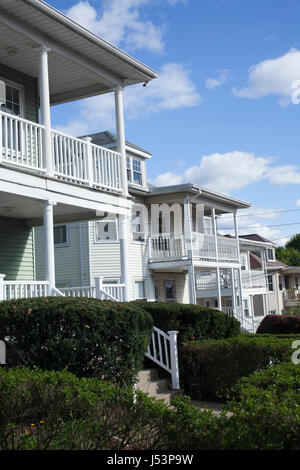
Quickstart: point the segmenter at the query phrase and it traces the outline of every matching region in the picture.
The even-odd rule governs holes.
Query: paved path
[[[219,415],[224,405],[221,403],[210,402],[194,400],[190,400],[192,401],[190,402],[192,405],[202,409],[208,409],[212,410],[215,414]]]

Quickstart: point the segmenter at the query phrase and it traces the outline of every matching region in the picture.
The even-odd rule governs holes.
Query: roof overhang
[[[44,45],[50,49],[49,57],[50,93],[51,104],[56,104],[110,92],[118,87],[147,82],[157,77],[158,73],[96,35],[87,30],[51,6],[40,0],[0,0],[0,63],[37,79],[39,72],[39,46]]]

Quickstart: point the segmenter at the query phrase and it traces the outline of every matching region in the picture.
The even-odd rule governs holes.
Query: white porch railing
[[[178,331],[170,331],[166,333],[159,329],[155,327],[153,327],[151,342],[145,355],[154,362],[171,374],[172,384],[172,389],[179,389],[179,375],[178,360],[177,337]]]
[[[45,172],[42,153],[42,143],[44,127],[38,124],[8,113],[0,112],[0,143],[2,146],[0,153],[0,163],[2,162],[40,172]]]
[[[217,238],[218,254],[218,259],[224,261],[224,260],[229,261],[239,261],[238,250],[238,243],[236,239],[235,238],[231,238],[218,236]]]
[[[217,276],[215,271],[209,271],[207,272],[196,272],[195,276],[196,290],[213,290],[217,289]],[[221,289],[232,289],[232,284],[231,273],[225,270],[220,269],[220,285]]]
[[[68,182],[87,186],[102,190],[110,190],[118,193],[122,192],[121,175],[121,154],[91,143],[89,139],[80,139],[55,130],[51,130],[52,142],[53,176],[58,179]],[[44,175],[47,171],[43,153],[43,143],[45,127],[39,124],[4,112],[0,112],[0,162],[24,168]]]
[[[266,288],[267,285],[267,281],[266,276],[264,272],[260,270],[251,270],[247,271],[242,271],[242,281],[243,287],[244,289],[257,288]]]
[[[4,281],[0,274],[0,300],[8,300],[26,298],[33,298],[47,296],[48,290],[48,282],[44,281]]]
[[[193,253],[196,258],[202,259],[210,261],[212,260],[216,260],[216,249],[215,236],[207,234],[194,232],[192,234],[192,243]]]

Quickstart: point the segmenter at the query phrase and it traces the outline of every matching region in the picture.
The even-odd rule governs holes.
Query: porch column
[[[48,53],[50,50],[45,46],[41,46],[40,50],[39,73],[39,87],[40,105],[41,123],[45,128],[43,135],[43,144],[42,148],[43,152],[43,162],[44,166],[47,170],[47,176],[53,176],[52,142],[51,133],[50,97],[49,84],[48,59]]]
[[[52,295],[52,289],[55,288],[55,263],[54,240],[54,236],[53,213],[53,207],[56,203],[48,201],[44,205],[44,239],[45,261],[45,274],[46,280],[49,284],[48,289],[48,295]]]
[[[191,216],[191,208],[189,200],[185,198],[184,203],[184,235],[188,258],[190,261],[188,268],[189,292],[189,296],[190,304],[196,304],[196,294],[195,277],[193,257],[192,231]]]
[[[119,215],[119,227],[120,249],[121,275],[121,282],[125,285],[124,292],[124,301],[130,301],[130,288],[129,265],[129,254],[128,245],[130,233],[129,230],[129,225],[130,211],[127,215]]]
[[[114,91],[115,99],[116,126],[117,140],[117,152],[121,154],[121,176],[123,192],[123,196],[128,196],[127,168],[126,160],[125,131],[124,120],[123,97],[123,87],[119,87]]]
[[[220,269],[218,266],[216,269],[217,291],[218,305],[218,308],[221,312],[222,308],[222,298],[221,293],[220,276]]]
[[[236,306],[236,292],[235,283],[234,270],[235,269],[231,268],[231,274],[232,292],[232,302],[233,314],[236,318],[237,315]]]

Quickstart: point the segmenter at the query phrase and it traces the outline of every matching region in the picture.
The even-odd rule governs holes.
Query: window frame
[[[65,247],[70,246],[70,240],[69,225],[67,224],[55,224],[53,228],[53,234],[54,244],[55,248]],[[55,228],[65,227],[66,229],[66,241],[61,243],[55,243]]]
[[[9,86],[18,90],[19,92],[19,96],[20,116],[16,115],[6,112],[8,111],[2,111],[13,116],[22,118],[23,120],[25,117],[25,89],[24,85],[21,84],[7,79],[1,76],[0,75],[0,80],[4,82],[6,86]],[[0,112],[1,110],[1,105],[0,107]]]
[[[274,248],[267,248],[266,253],[267,251],[267,261],[274,262],[275,262],[275,255]],[[272,252],[272,258],[269,257],[269,252]]]
[[[107,220],[108,219],[99,220],[95,220],[94,223],[94,243],[97,244],[115,244],[119,243],[119,220],[116,216],[115,219]],[[98,236],[98,231],[97,227],[98,223],[110,223],[108,222],[114,223],[116,227],[116,239],[99,239]]]
[[[268,292],[274,292],[274,275],[272,274],[268,274],[267,276],[267,280]],[[270,290],[270,285],[273,288],[271,289]],[[271,282],[270,280],[271,277]]]
[[[129,155],[127,153],[126,158],[126,166],[127,178],[128,184],[132,185],[138,188],[141,187],[145,187],[144,176],[144,164],[143,160],[135,156]],[[141,175],[140,176],[140,183],[138,183],[134,181],[134,173]],[[137,171],[134,167],[134,161],[138,162],[140,166],[140,171]]]
[[[146,283],[146,279],[142,278],[143,279],[134,279],[134,299],[137,300],[147,300],[147,292]],[[144,297],[136,297],[136,284],[139,283],[143,283]]]
[[[176,302],[176,280],[174,279],[164,279],[164,292],[165,302]],[[166,295],[166,283],[168,282],[172,282],[174,286],[174,299],[168,299]]]

